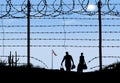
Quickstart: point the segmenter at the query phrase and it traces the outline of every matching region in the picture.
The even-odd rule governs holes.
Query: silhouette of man
[[[82,73],[85,65],[86,66],[87,66],[85,62],[85,60],[82,52],[81,55],[79,59],[79,63],[77,69],[78,73],[80,71]]]
[[[65,60],[65,63],[66,71],[71,71],[71,66],[75,64],[74,63],[72,56],[68,54],[70,53],[66,52],[66,54],[63,59],[61,63],[61,66]]]

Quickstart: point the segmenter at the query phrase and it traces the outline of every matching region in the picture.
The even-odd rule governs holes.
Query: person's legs
[[[70,65],[66,65],[66,71],[71,71],[71,66]]]

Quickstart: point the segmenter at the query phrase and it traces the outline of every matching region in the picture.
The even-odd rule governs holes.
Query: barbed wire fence
[[[34,42],[35,41],[43,41],[41,42],[48,41],[52,41],[50,42],[59,41],[64,41],[64,43],[53,44],[49,43],[36,44],[34,43],[31,44],[30,47],[65,47],[86,48],[97,48],[100,46],[97,44],[93,44],[99,41],[98,34],[99,33],[98,28],[99,27],[98,20],[98,1],[100,0],[96,0],[92,1],[92,5],[97,8],[93,10],[88,10],[88,6],[91,4],[91,0],[69,0],[69,2],[64,0],[50,0],[52,1],[44,0],[39,0],[33,1],[35,0],[29,0],[30,2],[30,14],[31,24],[30,26],[32,30],[30,33],[31,35],[30,41]],[[27,36],[27,23],[26,21],[28,12],[27,11],[28,5],[27,0],[13,1],[15,0],[2,0],[0,4],[0,13],[1,23],[0,28],[2,28],[2,31],[0,31],[0,35],[2,35],[2,37],[0,37],[0,41],[2,41],[0,47],[3,48],[3,54],[4,56],[5,48],[18,47],[23,47],[21,48],[27,47],[27,42],[26,44]],[[102,31],[102,34],[107,35],[118,35],[120,34],[119,23],[120,17],[120,13],[119,6],[120,8],[120,3],[119,1],[115,3],[114,1],[110,0],[101,0],[102,4],[101,5],[101,9],[102,21],[108,22],[106,23],[108,24],[104,23],[103,22],[102,27],[106,28]],[[102,41],[105,42],[113,42],[113,44],[111,45],[102,44],[102,48],[120,48],[120,46],[115,44],[114,46],[114,42],[118,42],[120,41],[119,37],[115,37],[111,38],[109,37],[107,38],[103,38]],[[84,41],[88,43],[88,46],[86,43],[82,45],[74,44],[71,45],[71,41],[72,42],[77,42]],[[88,36],[92,34],[93,35],[97,35],[93,38],[89,37],[82,37],[77,35],[82,35],[80,34],[84,35],[84,34]],[[9,20],[13,20],[18,21],[19,19],[19,23],[7,23],[5,22]],[[17,42],[19,41],[22,43],[8,43],[11,42]],[[70,23],[71,21],[70,20],[77,22],[75,23]],[[48,24],[46,21],[50,21],[52,22]],[[53,22],[54,20],[59,22],[57,23]],[[81,23],[74,21],[76,20],[81,22]],[[115,24],[114,21],[118,21]],[[86,27],[90,29],[91,30],[86,29]],[[66,43],[66,41],[70,42],[70,43]],[[21,20],[22,21],[24,22],[22,24]],[[81,20],[82,21],[84,22],[82,24]],[[90,25],[89,23],[85,22],[90,22]],[[60,28],[64,28],[64,30],[62,29]],[[50,36],[48,37],[48,35],[52,35]],[[40,21],[38,22],[35,21]],[[74,36],[71,35],[76,35]]]

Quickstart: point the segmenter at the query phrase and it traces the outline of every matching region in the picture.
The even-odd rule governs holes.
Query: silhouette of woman
[[[71,71],[71,66],[75,64],[74,63],[72,56],[68,54],[70,53],[66,52],[66,54],[63,59],[61,63],[61,66],[65,60],[65,63],[66,71]]]
[[[82,73],[84,71],[82,70],[87,68],[84,68],[86,66],[87,67],[86,62],[85,64],[85,60],[82,52],[81,55],[79,59],[79,63],[77,69],[77,71]]]

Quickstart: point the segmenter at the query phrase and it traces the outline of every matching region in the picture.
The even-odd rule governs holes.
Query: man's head
[[[66,55],[69,55],[68,51],[67,53],[66,51]]]
[[[83,56],[83,52],[82,51],[81,56]]]

